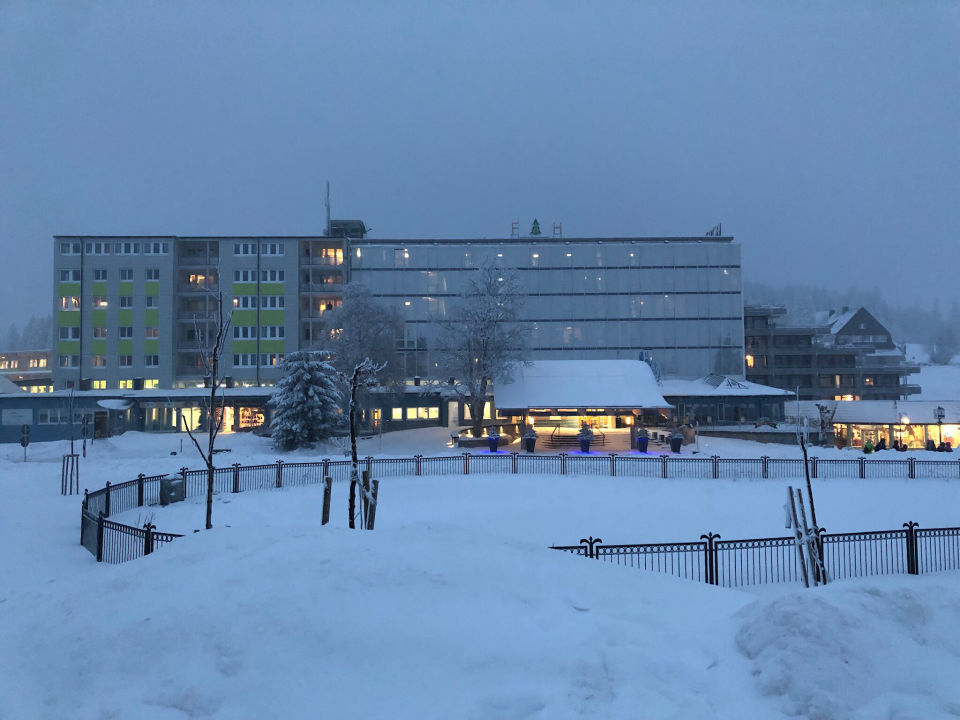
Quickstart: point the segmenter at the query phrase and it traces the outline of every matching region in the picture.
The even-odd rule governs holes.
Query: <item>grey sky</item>
[[[0,322],[51,312],[52,234],[311,234],[324,229],[323,182],[332,181],[334,217],[362,217],[378,236],[508,236],[511,221],[562,222],[567,235],[700,235],[718,222],[742,244],[746,281],[847,283],[882,288],[893,302],[959,299],[957,268],[960,245],[960,7],[956,2],[730,2],[356,3],[107,1],[54,3],[0,2]]]

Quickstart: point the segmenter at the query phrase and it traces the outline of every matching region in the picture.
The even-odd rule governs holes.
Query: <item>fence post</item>
[[[322,462],[322,476],[326,478],[329,474],[329,458],[325,458]]]
[[[810,458],[811,462],[811,479],[818,479],[818,457],[814,456]]]
[[[662,478],[666,479],[668,478],[668,474],[667,455],[661,455],[662,474]]]
[[[720,534],[710,533],[701,535],[701,539],[706,540],[704,561],[705,563],[705,581],[709,584],[718,585],[718,571],[717,552],[715,542],[721,538]]]
[[[187,486],[187,476],[188,468],[184,466],[185,467],[181,467],[180,471],[183,482],[184,490],[184,497],[188,497]]]
[[[422,454],[414,455],[415,465],[415,476],[421,476],[422,472]]]
[[[718,455],[711,456],[712,462],[712,475],[713,479],[719,479],[719,459],[720,459]]]
[[[372,478],[372,465],[373,457],[371,456],[366,456],[365,460],[366,464],[366,469]]]
[[[761,456],[762,470],[762,479],[768,479],[769,475],[769,456]]]
[[[111,503],[110,488],[111,484],[108,480],[105,485],[105,496],[104,517],[110,517]]]
[[[906,550],[907,570],[908,574],[919,575],[919,570],[918,545],[917,541],[916,530],[918,523],[911,521],[902,525],[906,530]]]
[[[240,469],[241,465],[239,462],[233,464],[232,493],[240,493]]]
[[[284,461],[282,460],[276,460],[276,475],[275,484],[276,488],[282,488],[282,472]]]
[[[324,476],[324,491],[322,511],[322,525],[328,524],[329,520],[331,503],[332,485],[332,478],[329,476]]]
[[[464,466],[464,474],[469,476],[469,462],[470,452],[463,452]]]
[[[513,475],[518,473],[518,452],[511,452],[511,466]]]
[[[144,503],[144,473],[139,473],[137,479],[137,489],[138,493],[137,502],[138,507],[142,507]]]
[[[859,476],[861,479],[865,478],[865,458],[861,456],[858,460]]]
[[[97,547],[96,558],[97,562],[102,562],[103,558],[103,540],[104,532],[103,523],[104,515],[102,511],[98,512],[97,527]]]
[[[567,472],[566,464],[567,454],[568,453],[562,452],[560,453],[561,465],[561,474],[565,475]]]
[[[378,499],[379,479],[373,479],[370,484],[371,485],[370,490],[373,501],[369,506],[367,513],[367,530],[374,530],[377,502]]]
[[[144,555],[150,555],[153,551],[153,530],[156,526],[148,522],[144,524],[145,535],[144,538]]]
[[[594,538],[591,536],[588,538],[581,538],[580,543],[582,545],[586,545],[587,553],[587,557],[593,559],[597,559],[596,547],[602,544],[602,538]]]
[[[610,467],[611,477],[616,477],[616,453],[610,453]]]
[[[908,479],[915,479],[916,475],[915,468],[915,458],[911,457],[908,460]]]

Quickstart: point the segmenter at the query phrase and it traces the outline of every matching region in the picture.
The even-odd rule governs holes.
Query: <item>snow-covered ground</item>
[[[695,539],[708,530],[733,538],[783,534],[784,481],[657,480],[601,477],[484,476],[384,478],[375,533],[346,530],[346,486],[334,485],[333,523],[319,527],[319,487],[291,488],[217,497],[213,531],[202,531],[203,505],[199,500],[125,513],[120,519],[134,524],[151,511],[159,528],[189,534],[148,557],[119,566],[98,565],[78,543],[79,498],[59,496],[59,462],[65,443],[32,444],[25,464],[19,446],[0,446],[0,542],[6,550],[0,576],[0,718],[877,718],[934,718],[960,715],[960,623],[960,574],[845,581],[819,589],[727,590],[576,558],[545,548],[592,534],[612,543]],[[927,527],[959,524],[960,482],[891,480],[816,481],[818,517],[831,531],[895,528],[910,518]],[[132,434],[94,443],[81,466],[82,487],[200,464],[186,442],[181,456],[178,437]],[[459,453],[445,446],[446,430],[385,434],[364,442],[363,455]],[[700,452],[728,457],[796,457],[795,447],[701,438]],[[225,463],[271,462],[278,457],[265,439],[239,434],[222,438]],[[284,456],[284,460],[342,457],[341,447]],[[817,448],[820,457],[853,457],[852,452]]]

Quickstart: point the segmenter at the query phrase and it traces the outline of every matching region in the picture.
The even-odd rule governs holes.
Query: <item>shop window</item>
[[[392,408],[391,415],[391,420],[398,421],[403,420],[403,408]]]

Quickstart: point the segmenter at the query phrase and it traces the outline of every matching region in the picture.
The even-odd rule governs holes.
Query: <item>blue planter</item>
[[[590,440],[586,439],[581,439],[579,440],[581,452],[585,454],[589,453],[590,444]]]
[[[499,436],[488,436],[489,447],[490,453],[496,453],[498,449],[499,440]]]
[[[648,449],[649,439],[648,437],[637,437],[637,446],[640,453],[646,453]]]

